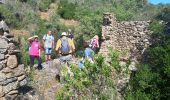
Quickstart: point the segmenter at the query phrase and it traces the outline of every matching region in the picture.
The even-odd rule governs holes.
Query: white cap
[[[65,36],[68,34],[66,32],[61,32],[63,33],[60,35]]]

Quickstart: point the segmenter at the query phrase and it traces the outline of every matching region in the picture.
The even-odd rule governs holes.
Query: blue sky
[[[162,4],[169,3],[170,5],[170,0],[148,0],[149,2],[150,3],[155,4],[164,3]]]

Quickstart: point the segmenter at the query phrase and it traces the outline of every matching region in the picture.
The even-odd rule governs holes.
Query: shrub
[[[56,99],[71,99],[69,98],[76,99],[111,99],[115,98],[116,94],[112,77],[111,72],[112,74],[112,66],[105,64],[104,59],[105,58],[100,55],[95,55],[94,59],[94,63],[91,63],[86,60],[84,65],[86,66],[80,70],[76,65],[72,65],[71,68],[74,74],[74,77],[69,77],[65,72],[64,80],[65,84],[63,88],[59,90],[56,94]],[[114,52],[113,56],[115,54]],[[116,59],[115,61],[117,61]]]
[[[39,0],[37,5],[38,5],[39,10],[42,11],[47,11],[49,7],[49,5],[50,5],[52,1],[50,0]]]
[[[9,11],[11,10],[7,8],[7,6],[1,4],[0,7],[0,15],[3,20],[5,20],[5,22],[9,25],[13,27],[18,27],[19,25],[19,21],[16,17],[13,12]]]
[[[61,17],[67,19],[74,19],[76,7],[76,5],[72,3],[68,3],[68,1],[66,0],[62,0],[64,1],[60,1],[58,12]]]

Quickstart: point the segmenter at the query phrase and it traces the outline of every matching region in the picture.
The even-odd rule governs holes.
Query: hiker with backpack
[[[56,51],[60,54],[60,58],[59,59],[61,63],[66,62],[67,64],[67,66],[66,66],[68,70],[68,73],[71,74],[72,74],[70,70],[69,65],[71,64],[72,58],[72,54],[75,50],[75,46],[72,40],[67,37],[67,33],[66,32],[62,32],[61,37],[57,42],[56,47]],[[59,69],[60,71],[60,68]]]
[[[90,45],[91,45],[94,52],[95,53],[97,53],[97,49],[99,48],[99,39],[98,35],[95,35],[90,41]]]
[[[89,45],[86,49],[85,47],[84,53],[84,57],[92,63],[93,63],[93,59],[94,51],[92,49],[92,45]]]
[[[41,59],[40,55],[41,56],[40,48],[40,44],[38,40],[38,36],[37,35],[33,35],[35,36],[29,38],[28,40],[29,42],[29,47],[30,45],[29,49],[30,63],[30,67],[32,68],[34,64],[34,59],[36,58],[38,61],[38,68],[39,70],[43,68],[42,67],[41,63],[42,63]]]
[[[84,67],[84,58],[85,58],[86,59],[91,63],[95,63],[94,62],[93,58],[94,52],[92,49],[92,45],[90,45],[86,47],[84,51],[84,55],[83,53],[84,56],[85,57],[79,60],[78,63],[78,68],[83,68]]]
[[[45,53],[45,59],[46,63],[49,63],[47,62],[51,60],[52,49],[54,49],[54,38],[51,32],[52,31],[48,31],[48,33],[43,36],[43,40]]]

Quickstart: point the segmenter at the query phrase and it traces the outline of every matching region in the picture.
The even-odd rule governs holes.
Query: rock
[[[17,89],[18,87],[18,82],[14,81],[16,82],[12,82],[7,85],[3,87],[3,92],[6,94],[13,90]]]
[[[119,64],[121,67],[125,67],[126,66],[126,62],[120,61]]]
[[[1,81],[2,82],[6,80],[6,77],[4,73],[0,73],[0,85],[2,85]]]
[[[13,90],[9,92],[8,95],[11,95],[18,94],[18,90]]]
[[[5,21],[2,20],[0,23],[0,29],[3,29],[5,31],[9,31],[9,28],[5,22]],[[1,0],[1,2],[2,2],[2,1]]]
[[[0,54],[0,60],[4,60],[5,59],[5,55],[4,54]]]
[[[24,65],[22,64],[23,65],[18,65],[18,67],[14,69],[13,70],[14,76],[16,76],[17,77],[25,74]]]
[[[17,77],[19,82],[20,81],[21,81],[27,77],[24,75]]]
[[[6,54],[7,53],[7,49],[2,49],[4,48],[0,49],[0,53],[2,54]]]
[[[7,67],[3,69],[2,72],[3,73],[11,73],[12,71],[13,70]]]
[[[16,55],[10,55],[8,58],[7,63],[7,67],[12,68],[10,69],[16,68],[18,64]]]
[[[136,71],[137,69],[135,66],[135,62],[131,62],[131,63],[128,68],[130,71]]]
[[[27,84],[28,83],[26,78],[24,79],[23,80],[19,82],[19,86],[23,86]]]
[[[15,77],[13,73],[13,72],[9,73],[5,73],[5,75],[7,79]]]
[[[20,53],[20,50],[8,50],[8,54],[10,55],[14,55],[15,54]]]
[[[0,71],[6,66],[2,63],[0,63]]]
[[[8,44],[6,40],[1,38],[0,39],[0,49],[7,49],[8,48]]]
[[[7,95],[5,96],[5,100],[16,100],[16,98],[18,95],[19,94],[15,94],[11,95]]]
[[[15,50],[16,48],[17,47],[13,44],[15,43],[9,43],[8,46],[8,50]]]
[[[8,38],[13,38],[15,36],[12,34],[10,34],[6,32],[4,32],[4,36]]]
[[[0,85],[0,98],[6,94],[3,92],[3,87],[4,86]]]

